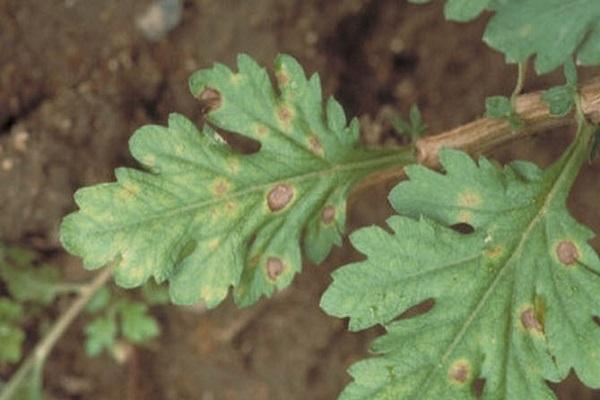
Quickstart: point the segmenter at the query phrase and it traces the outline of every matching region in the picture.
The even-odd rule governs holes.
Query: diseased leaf
[[[591,130],[586,128],[561,159],[544,172],[528,162],[513,162],[502,170],[482,157],[477,165],[467,154],[452,150],[441,151],[440,159],[445,175],[420,166],[410,166],[405,169],[410,180],[398,185],[389,196],[395,209],[409,217],[394,216],[387,221],[392,233],[378,227],[364,228],[351,235],[352,244],[368,258],[333,272],[334,281],[322,298],[322,307],[333,316],[350,317],[350,329],[357,330],[384,323],[388,333],[374,342],[373,349],[379,356],[356,364],[349,369],[354,379],[340,397],[345,400],[417,399],[426,400],[485,399],[555,399],[545,380],[556,382],[564,379],[572,368],[588,387],[600,388],[600,328],[592,318],[600,314],[600,259],[588,243],[594,234],[572,218],[565,206],[567,195],[581,165],[587,159]],[[411,318],[402,316],[405,310],[433,299],[433,309]],[[485,379],[482,396],[477,398],[473,385],[477,378]],[[460,233],[450,227],[468,223],[473,229],[471,234]]]
[[[532,55],[536,55],[535,66],[538,73],[545,73],[553,70],[564,63],[575,55],[580,63],[592,65],[600,62],[600,48],[594,41],[600,34],[600,2],[593,0],[497,0],[494,8],[497,14],[490,20],[484,35],[484,41],[492,47],[504,53],[509,62],[522,62]]]
[[[510,125],[513,130],[517,131],[523,127],[523,121],[514,109],[509,98],[502,96],[492,96],[486,98],[485,102],[486,112],[486,116],[492,118],[505,119]]]
[[[236,152],[208,125],[200,131],[184,116],[171,114],[168,126],[143,126],[130,139],[130,152],[149,171],[121,168],[116,171],[117,182],[80,189],[74,197],[81,210],[66,217],[61,228],[61,241],[68,251],[83,258],[87,268],[94,270],[114,260],[116,282],[123,287],[140,286],[152,276],[159,282],[170,280],[170,296],[175,303],[189,304],[201,301],[213,308],[226,297],[230,286],[235,286],[234,298],[239,305],[251,304],[261,297],[288,285],[302,264],[299,242],[303,236],[304,250],[314,262],[321,262],[334,244],[340,244],[345,222],[346,199],[353,185],[370,173],[407,162],[413,157],[407,150],[364,150],[358,144],[358,123],[355,119],[348,125],[341,105],[330,98],[323,107],[319,78],[315,75],[307,80],[301,66],[290,56],[279,56],[276,61],[277,92],[266,72],[249,57],[242,54],[238,60],[238,73],[221,64],[195,73],[190,80],[190,88],[208,114],[207,119],[212,126],[242,135],[260,142],[260,151],[245,156]]]
[[[496,13],[489,22],[483,38],[489,46],[505,54],[507,61],[516,63],[524,61],[532,56],[536,56],[535,67],[540,74],[552,71],[575,56],[578,62],[583,65],[600,65],[600,2],[596,0],[446,0],[444,14],[447,19],[457,21],[470,21],[487,9]],[[410,2],[421,4],[430,2],[430,0],[409,0]]]
[[[119,304],[118,309],[121,319],[121,327],[122,333],[125,338],[133,343],[141,343],[157,336],[160,334],[160,329],[158,324],[154,318],[148,314],[148,306],[142,303],[128,301],[124,301]]]

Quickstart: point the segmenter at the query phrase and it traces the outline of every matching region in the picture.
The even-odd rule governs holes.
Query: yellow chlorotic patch
[[[225,211],[226,215],[230,217],[234,215],[236,215],[235,214],[237,210],[237,203],[233,201],[228,201],[225,205]]]
[[[254,132],[256,136],[260,138],[264,138],[268,137],[269,133],[270,133],[269,129],[265,126],[257,123],[258,124],[254,124],[253,129]]]
[[[137,184],[130,182],[127,182],[123,183],[120,190],[118,194],[119,197],[124,200],[128,200],[133,198],[140,192],[140,188]]]
[[[488,258],[495,259],[499,258],[504,252],[504,247],[499,245],[497,245],[491,248],[487,249],[486,248],[485,254]]]
[[[209,250],[213,251],[217,250],[220,244],[220,240],[218,239],[213,239],[209,241],[207,246]]]
[[[174,149],[176,155],[181,156],[184,154],[184,148],[181,144],[177,144]]]
[[[216,178],[213,182],[211,186],[211,189],[214,194],[219,197],[224,195],[231,190],[231,186],[232,186],[230,182],[224,178]]]
[[[227,165],[228,169],[232,174],[236,174],[239,172],[240,168],[240,162],[238,158],[233,157],[229,157],[227,160]]]
[[[141,281],[145,276],[145,272],[143,268],[138,266],[131,268],[127,271],[131,278],[136,281]]]
[[[205,302],[209,304],[213,304],[219,301],[225,297],[227,293],[221,289],[208,286],[200,288],[200,296]]]
[[[473,216],[471,212],[465,210],[461,210],[458,214],[457,218],[459,222],[466,223],[470,223],[472,219]]]
[[[460,206],[470,208],[468,207],[473,207],[479,205],[482,201],[481,196],[476,193],[468,191],[464,192],[459,195],[458,204]]]
[[[155,155],[151,154],[150,154],[143,156],[142,163],[145,165],[149,167],[153,167],[154,166],[156,162],[156,158]]]
[[[230,83],[237,86],[237,85],[241,83],[243,79],[241,75],[239,73],[235,73],[231,75],[230,79]]]

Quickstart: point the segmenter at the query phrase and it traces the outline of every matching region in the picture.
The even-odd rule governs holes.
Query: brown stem
[[[420,139],[416,144],[418,162],[431,167],[438,167],[438,152],[443,148],[456,148],[464,150],[470,153],[478,153],[486,151],[502,143],[553,128],[571,125],[574,121],[572,114],[560,118],[551,115],[547,106],[541,99],[541,92],[520,95],[516,100],[516,110],[524,123],[524,128],[518,132],[513,132],[508,122],[504,120],[486,118],[482,118],[440,134]],[[582,109],[588,119],[594,123],[600,122],[600,78],[580,87],[581,103]],[[397,172],[400,177],[401,172]]]
[[[515,97],[516,110],[524,123],[524,128],[515,133],[507,121],[501,119],[481,118],[469,123],[439,134],[425,137],[418,140],[415,145],[416,154],[415,162],[434,168],[439,167],[438,154],[442,148],[452,148],[461,149],[472,154],[481,153],[506,142],[553,128],[571,125],[576,122],[572,113],[564,117],[556,117],[551,115],[547,105],[541,99],[542,92],[535,92]],[[580,87],[579,91],[581,102],[581,108],[588,120],[595,124],[600,123],[600,77]],[[363,192],[375,185],[387,181],[404,178],[404,163],[397,167],[377,172],[369,176],[354,187],[350,201],[354,199],[356,194]]]

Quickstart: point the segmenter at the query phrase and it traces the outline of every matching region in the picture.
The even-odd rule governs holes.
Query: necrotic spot
[[[198,96],[198,98],[202,105],[202,112],[205,113],[211,112],[216,110],[222,105],[222,100],[220,92],[215,89],[210,87],[206,87]]]
[[[454,381],[454,382],[462,384],[468,381],[470,377],[470,364],[465,360],[459,360],[453,363],[448,372],[448,376],[450,380]]]
[[[292,187],[286,184],[277,184],[274,188],[270,190],[267,196],[267,201],[269,209],[274,212],[278,211],[284,208],[289,204],[293,197],[294,193]]]
[[[560,262],[566,265],[572,265],[576,263],[579,257],[577,248],[573,242],[568,240],[563,240],[557,245],[556,249],[556,253],[558,258]]]
[[[323,223],[327,224],[331,224],[333,221],[335,217],[336,211],[334,206],[330,205],[328,205],[323,209],[321,217]]]
[[[279,275],[283,272],[285,266],[284,265],[280,258],[274,257],[269,257],[267,261],[267,273],[268,277],[272,280],[276,280]]]

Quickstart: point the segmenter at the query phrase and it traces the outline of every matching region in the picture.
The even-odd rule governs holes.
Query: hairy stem
[[[95,277],[89,284],[82,286],[78,293],[78,295],[68,308],[52,326],[45,336],[35,347],[27,358],[13,375],[0,394],[0,400],[9,400],[13,398],[23,381],[34,368],[43,364],[58,340],[75,319],[98,290],[105,285],[112,275],[112,267],[106,267],[99,273]]]
[[[439,166],[438,155],[439,151],[444,148],[452,148],[461,149],[472,154],[482,153],[507,142],[554,128],[572,125],[576,120],[571,113],[563,117],[558,117],[551,115],[547,104],[541,100],[542,91],[515,96],[515,109],[524,124],[523,128],[515,133],[507,120],[484,117],[442,133],[421,138],[415,143],[416,160],[421,164],[434,168]],[[580,87],[579,92],[578,106],[585,118],[595,124],[600,123],[600,77]],[[397,167],[377,172],[368,177],[355,187],[353,194],[360,193],[373,186],[386,181],[402,178],[404,174],[404,164]],[[520,67],[523,73],[525,67]]]
[[[515,135],[507,121],[498,119],[482,118],[467,124],[437,135],[424,138],[418,141],[416,145],[419,162],[428,166],[434,167],[438,166],[437,154],[443,148],[458,148],[471,153],[478,153],[486,151],[506,142],[553,128],[567,126],[573,124],[574,120],[572,113],[561,118],[551,115],[547,105],[541,99],[541,91],[518,96],[516,100],[516,111],[524,122],[524,128]],[[581,98],[581,109],[587,119],[595,123],[600,122],[600,78],[582,86],[579,91]]]

